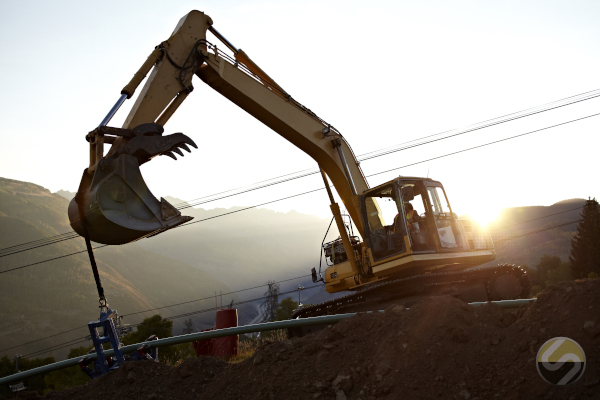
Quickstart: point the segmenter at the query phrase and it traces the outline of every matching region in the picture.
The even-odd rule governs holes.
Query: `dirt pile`
[[[261,346],[253,357],[237,364],[230,364],[208,357],[185,360],[178,368],[147,362],[132,363],[117,371],[83,386],[47,395],[47,399],[90,399],[123,398],[158,399],[338,399],[412,398],[417,399],[573,399],[600,398],[600,279],[564,283],[549,287],[531,307],[506,312],[493,304],[475,308],[451,297],[435,297],[421,301],[408,310],[399,305],[392,306],[383,313],[361,314],[312,335]],[[559,336],[568,337],[578,342],[586,353],[587,363],[583,377],[575,384],[565,387],[553,386],[543,381],[536,370],[536,353],[546,340]]]

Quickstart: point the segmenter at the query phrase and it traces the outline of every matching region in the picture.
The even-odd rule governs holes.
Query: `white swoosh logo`
[[[572,353],[568,353],[563,355],[556,363],[549,363],[549,357],[566,341],[563,339],[557,339],[542,355],[541,360],[543,365],[547,370],[551,371],[555,371],[559,369],[563,366],[565,362],[570,361],[574,363],[574,367],[556,384],[559,385],[566,385],[571,379],[571,378],[577,374],[581,367],[581,359],[576,355]]]

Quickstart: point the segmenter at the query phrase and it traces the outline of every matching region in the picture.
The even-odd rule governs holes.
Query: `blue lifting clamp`
[[[86,357],[79,361],[79,365],[83,372],[92,378],[95,378],[122,366],[125,360],[122,352],[120,346],[119,338],[117,334],[113,320],[117,313],[116,310],[110,309],[105,299],[101,299],[101,312],[99,320],[88,323],[89,328],[95,351],[97,358],[94,362],[93,369],[87,366],[92,360]],[[103,344],[109,342],[114,351],[114,357],[107,358],[104,353]]]

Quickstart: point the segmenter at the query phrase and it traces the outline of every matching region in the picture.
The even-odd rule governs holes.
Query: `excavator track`
[[[293,314],[291,318],[302,318],[341,313],[380,310],[391,304],[402,304],[409,306],[424,298],[437,295],[450,295],[468,302],[477,301],[506,300],[516,298],[528,298],[531,287],[528,275],[521,267],[509,264],[501,264],[495,267],[447,272],[421,274],[372,284],[357,292],[340,298],[300,309]]]

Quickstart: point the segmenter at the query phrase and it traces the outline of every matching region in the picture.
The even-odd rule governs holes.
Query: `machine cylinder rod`
[[[106,126],[127,98],[127,93],[126,95],[125,93],[120,96],[118,100],[108,113],[104,119],[100,122],[99,126]]]
[[[220,40],[232,51],[235,53],[237,53],[240,51],[230,42],[219,32],[212,26],[208,28],[211,33],[212,33]]]
[[[357,191],[351,174],[341,145],[341,140],[338,138],[333,141],[332,142],[333,146],[337,149],[338,153],[343,165],[352,193],[355,197],[357,195]]]
[[[125,353],[133,352],[143,345],[147,345],[151,347],[160,347],[200,340],[279,329],[295,328],[303,326],[307,326],[336,323],[342,320],[355,316],[358,313],[347,313],[282,321],[257,324],[195,333],[160,339],[157,340],[124,346],[120,349]],[[68,367],[73,366],[78,364],[82,357],[73,358],[54,363],[0,378],[0,385],[9,383],[14,381]],[[537,299],[519,299],[517,300],[493,301],[491,302],[503,308],[511,308],[530,305]],[[107,358],[114,355],[114,351],[111,349],[104,352]],[[479,306],[487,304],[487,302],[468,303],[474,306]],[[96,354],[90,354],[86,356],[95,360]],[[384,312],[382,309],[378,312]]]

